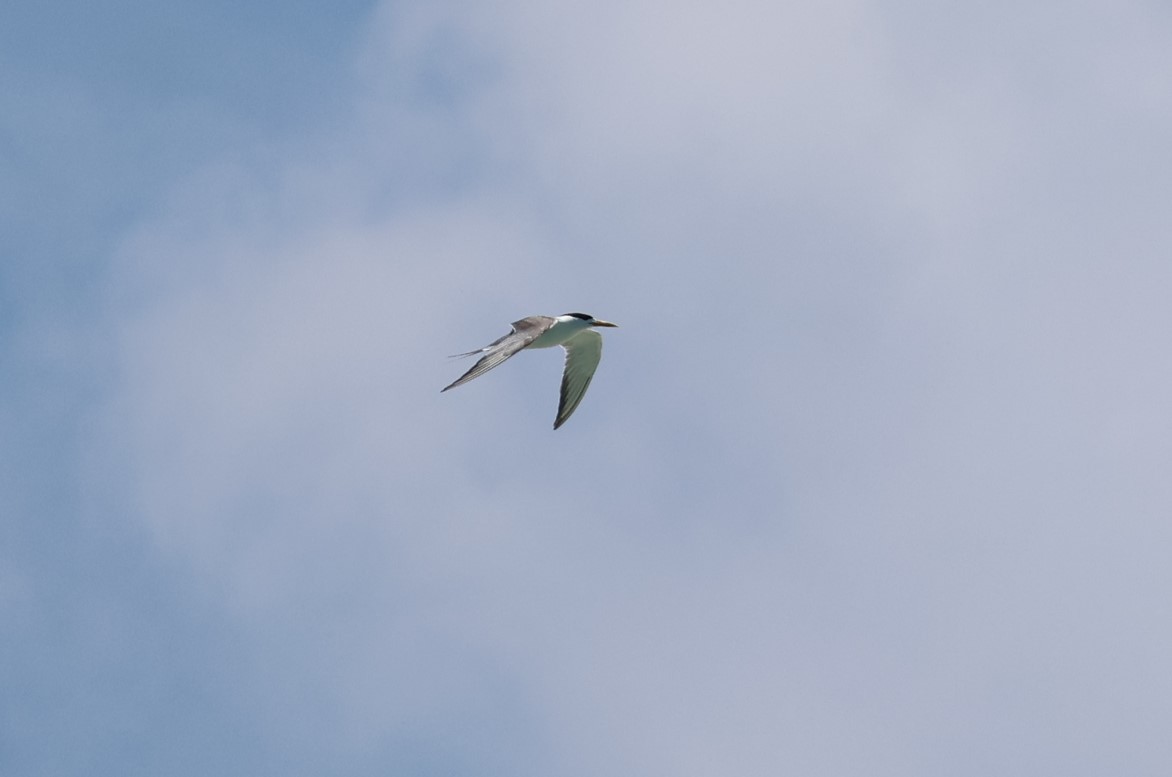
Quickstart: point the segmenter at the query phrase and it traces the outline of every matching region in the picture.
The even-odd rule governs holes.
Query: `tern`
[[[573,413],[580,403],[601,360],[602,338],[595,327],[618,327],[614,324],[583,313],[569,313],[557,317],[538,315],[524,318],[512,323],[512,332],[498,339],[486,347],[456,356],[461,357],[484,354],[464,375],[443,389],[441,393],[477,378],[526,348],[545,348],[561,346],[566,354],[560,392],[559,406],[553,429],[558,429]]]

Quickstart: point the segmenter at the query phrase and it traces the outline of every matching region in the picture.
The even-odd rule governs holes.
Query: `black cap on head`
[[[590,315],[582,313],[568,313],[566,315],[586,321],[590,321],[594,319],[594,317]]]

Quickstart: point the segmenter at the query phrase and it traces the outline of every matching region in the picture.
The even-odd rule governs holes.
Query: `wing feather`
[[[546,330],[554,319],[546,316],[531,316],[512,323],[513,331],[481,349],[457,356],[469,356],[481,353],[485,354],[461,377],[441,390],[441,393],[468,382],[498,366],[529,345]]]
[[[563,344],[566,354],[558,411],[554,426],[555,431],[572,415],[582,400],[600,361],[602,348],[602,336],[596,331],[589,329],[577,334]]]

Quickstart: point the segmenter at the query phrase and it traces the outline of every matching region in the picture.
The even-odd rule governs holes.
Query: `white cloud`
[[[1167,658],[1147,647],[1170,639],[1157,594],[1172,582],[1159,554],[1169,490],[1153,461],[1166,458],[1170,383],[1154,334],[1167,330],[1166,231],[1136,206],[1169,199],[1109,126],[1077,123],[1132,73],[1133,54],[1103,54],[1109,76],[1039,107],[1017,61],[957,61],[948,49],[925,45],[910,6],[496,4],[490,9],[390,9],[375,21],[361,63],[354,127],[275,151],[262,166],[223,169],[189,184],[166,214],[127,240],[115,280],[122,380],[107,423],[118,459],[98,469],[126,489],[165,552],[189,565],[240,619],[263,662],[256,711],[274,730],[317,731],[337,751],[372,757],[404,736],[440,749],[491,717],[498,701],[519,722],[465,748],[521,770],[526,752],[560,772],[857,774],[1093,772],[1116,758],[1148,771],[1169,759],[1150,722],[1170,720]],[[618,321],[590,396],[568,428],[551,434],[558,360],[525,354],[473,386],[438,396],[460,367],[439,357],[494,339],[512,316],[581,308]],[[1120,99],[1130,118],[1168,128],[1168,105]],[[1078,57],[1077,38],[1045,48],[1052,64]],[[1020,56],[1030,41],[979,28]],[[1070,185],[1078,161],[1098,156],[1082,186]],[[1149,144],[1157,135],[1128,127],[1118,133]],[[970,57],[982,42],[953,29]],[[1139,62],[1168,66],[1151,46]]]

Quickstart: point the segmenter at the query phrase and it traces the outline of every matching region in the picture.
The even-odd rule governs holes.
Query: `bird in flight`
[[[617,327],[615,323],[599,320],[590,315],[581,313],[570,313],[559,316],[530,316],[512,323],[512,332],[483,348],[456,356],[468,356],[484,354],[464,375],[443,389],[441,393],[470,381],[492,369],[526,348],[545,348],[560,346],[565,350],[566,356],[561,385],[558,410],[553,429],[558,429],[573,413],[580,403],[592,379],[601,357],[602,339],[595,327]]]

